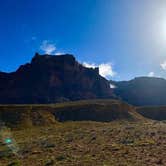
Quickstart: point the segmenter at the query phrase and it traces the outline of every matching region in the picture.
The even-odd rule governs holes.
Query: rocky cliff
[[[112,98],[113,96],[112,90],[110,88],[109,83],[106,79],[99,75],[98,68],[94,69],[90,69],[85,67],[76,61],[75,56],[67,54],[59,56],[47,55],[39,55],[37,52],[30,62],[26,64],[19,67],[17,71],[10,73],[6,73],[0,72],[0,103],[10,104],[13,103],[23,104],[26,103],[51,103],[67,101],[72,100],[89,99],[96,98]]]

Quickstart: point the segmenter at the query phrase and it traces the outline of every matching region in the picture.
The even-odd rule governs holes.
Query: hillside
[[[135,108],[133,106],[129,105],[128,104],[121,101],[115,100],[109,100],[104,99],[106,100],[91,100],[75,102],[59,104],[56,104],[55,109],[55,117],[60,121],[66,121],[70,120],[75,121],[81,121],[85,120],[98,121],[108,122],[116,120],[120,120],[135,121],[144,120],[144,118],[142,116],[135,112]]]
[[[166,105],[166,80],[162,78],[148,77],[138,77],[129,81],[111,81],[109,82],[117,87],[114,89],[114,93],[120,98],[125,101],[133,105],[141,106],[148,105],[146,106],[151,105],[155,106],[158,105]]]
[[[58,103],[62,102],[71,101],[91,99],[119,99],[136,106],[161,105],[166,105],[166,80],[162,78],[148,77],[138,77],[129,81],[109,81],[99,75],[99,68],[87,68],[78,62],[73,55],[67,54],[62,55],[58,56],[52,55],[39,55],[37,52],[31,61],[32,62],[20,66],[15,72],[9,73],[0,72],[0,104],[41,104]],[[116,88],[110,88],[110,83],[116,86]]]
[[[51,113],[50,108],[49,106],[40,106],[22,105],[0,105],[0,120],[2,124],[12,128],[23,128],[37,126],[41,126],[48,125],[56,123],[56,121],[54,115]]]
[[[5,123],[7,126],[12,127],[28,127],[35,126],[48,125],[56,123],[58,121],[97,121],[108,122],[117,120],[132,121],[141,121],[145,119],[135,111],[135,108],[123,102],[115,100],[84,100],[86,101],[69,102],[57,104],[39,105],[0,105],[0,117],[1,121]]]
[[[116,100],[105,99],[103,100],[84,100],[72,102],[67,102],[54,104],[8,105],[0,105],[0,117],[1,121],[0,134],[0,166],[10,166],[14,165],[21,166],[55,166],[53,165],[60,166],[62,165],[67,166],[86,165],[84,166],[119,165],[145,166],[148,165],[164,165],[166,152],[165,148],[166,142],[165,138],[166,134],[165,130],[166,124],[163,122],[149,120],[137,113],[135,107],[132,106],[124,102]],[[9,139],[10,143],[4,143],[5,138]]]
[[[31,62],[26,64],[19,67],[17,71],[9,73],[0,72],[0,104],[25,104],[42,103],[40,104],[48,103],[52,103],[84,99],[107,98],[112,98],[113,94],[108,81],[104,78],[100,76],[98,68],[93,69],[91,68],[87,68],[78,63],[73,55],[66,54],[61,56],[49,55],[40,55],[36,53]]]
[[[136,110],[138,113],[147,118],[149,118],[155,120],[166,120],[166,106],[152,106],[154,107],[150,106],[145,106],[147,107],[138,107]]]

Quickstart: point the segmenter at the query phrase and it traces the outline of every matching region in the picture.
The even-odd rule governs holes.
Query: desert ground
[[[116,121],[107,123],[103,122],[92,122],[88,121],[78,122],[58,122],[55,124],[47,126],[37,127],[22,129],[11,129],[5,128],[6,132],[10,133],[14,145],[10,148],[5,144],[1,143],[0,150],[0,166],[49,166],[53,165],[58,166],[145,166],[150,165],[154,166],[161,165],[166,165],[166,122],[152,121],[151,120],[146,122],[137,122],[137,123],[122,121]]]

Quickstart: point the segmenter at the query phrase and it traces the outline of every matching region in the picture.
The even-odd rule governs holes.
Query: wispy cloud
[[[164,70],[166,70],[166,61],[164,61],[164,62],[160,64],[161,68]]]
[[[98,65],[97,65],[94,63],[83,62],[83,64],[85,67],[92,68],[99,67],[99,74],[104,77],[107,78],[114,77],[116,74],[116,72],[114,71],[111,63],[102,63]]]
[[[148,77],[154,77],[155,73],[154,75],[154,72],[149,72],[148,75]]]
[[[94,63],[83,62],[83,66],[84,66],[88,68],[96,68],[98,66]]]
[[[64,55],[66,53],[62,52],[56,52],[55,55],[59,56],[60,55]]]
[[[45,54],[54,54],[56,50],[56,48],[55,44],[51,42],[48,40],[44,40],[41,45],[40,48],[43,52],[44,51]]]

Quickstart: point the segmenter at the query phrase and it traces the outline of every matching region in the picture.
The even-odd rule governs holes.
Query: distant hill
[[[62,55],[58,56],[52,55],[39,55],[37,52],[31,61],[31,62],[21,66],[14,72],[8,73],[0,72],[0,104],[43,104],[56,103],[70,101],[92,99],[119,99],[129,103],[136,106],[143,106],[148,105],[152,106],[159,105],[166,105],[166,80],[162,78],[148,77],[138,77],[129,81],[109,81],[99,75],[99,68],[87,68],[78,62],[73,55],[67,54]],[[110,84],[115,85],[110,87]]]
[[[138,113],[147,118],[155,120],[161,120],[159,121],[164,120],[166,120],[166,106],[147,106],[145,107],[138,107],[136,110]]]
[[[131,104],[139,106],[148,105],[166,105],[166,80],[162,78],[148,77],[138,77],[129,81],[121,81],[117,82],[115,81],[111,81],[109,82],[117,87],[115,88],[114,89],[114,93],[121,99]]]
[[[16,72],[8,73],[0,72],[0,104],[9,104],[46,103],[51,103],[67,101],[74,100],[86,99],[105,98],[112,98],[113,94],[108,81],[106,79],[99,75],[99,69],[97,68],[93,69],[84,67],[76,61],[73,55],[66,54],[61,56],[45,55],[40,55],[36,53],[31,62],[24,65],[20,66]]]
[[[28,127],[42,125],[48,125],[52,124],[57,123],[57,121],[63,122],[64,121],[95,121],[108,122],[117,120],[128,121],[140,121],[145,120],[145,118],[136,112],[134,107],[123,102],[116,100],[111,100],[107,99],[101,100],[97,99],[99,100],[86,100],[71,102],[59,103],[55,104],[35,105],[0,105],[0,118],[1,122],[10,127]]]

